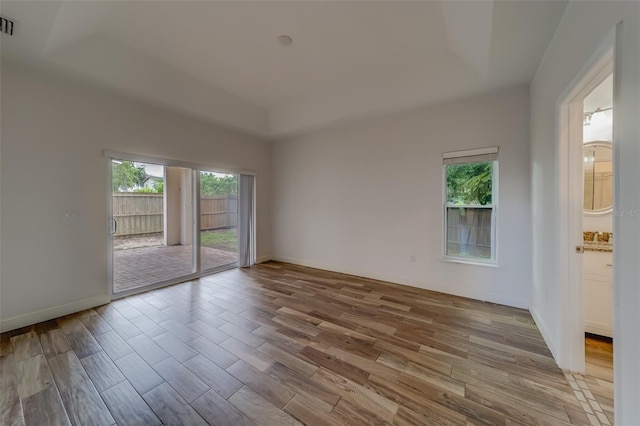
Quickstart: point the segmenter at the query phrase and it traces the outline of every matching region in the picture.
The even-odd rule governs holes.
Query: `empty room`
[[[613,425],[640,426],[640,119],[640,2],[595,0],[359,1],[36,1],[0,0],[0,425]]]

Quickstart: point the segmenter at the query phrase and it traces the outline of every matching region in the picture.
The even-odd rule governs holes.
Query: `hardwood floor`
[[[0,424],[15,425],[163,424],[270,425],[304,424],[315,425],[365,424],[430,425],[534,425],[591,424],[563,372],[556,366],[528,311],[372,280],[273,262],[246,269],[232,270],[190,282],[122,299],[101,307],[1,335],[0,344]]]

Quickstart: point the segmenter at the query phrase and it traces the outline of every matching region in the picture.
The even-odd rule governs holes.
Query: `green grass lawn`
[[[237,252],[238,248],[237,237],[237,228],[231,228],[229,229],[220,229],[204,231],[201,231],[201,246],[204,246],[218,249],[233,252]]]

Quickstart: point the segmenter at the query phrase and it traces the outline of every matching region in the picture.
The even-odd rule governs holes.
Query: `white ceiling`
[[[566,7],[566,1],[478,1],[207,1],[1,1],[0,13],[18,21],[14,37],[2,36],[2,56],[58,70],[144,100],[265,137],[275,137],[316,128],[340,120],[434,103],[530,81]],[[286,48],[275,43],[279,34],[291,35],[294,44]]]
[[[613,74],[611,74],[588,94],[584,101],[584,112],[593,112],[597,109],[605,109],[613,107]]]
[[[594,114],[592,117],[589,125],[584,126],[583,131],[583,140],[585,143],[596,140],[613,141],[613,110],[607,110],[613,106],[613,73],[606,78],[606,79],[590,92],[584,100],[584,113],[592,113],[599,109],[606,110],[602,112]]]

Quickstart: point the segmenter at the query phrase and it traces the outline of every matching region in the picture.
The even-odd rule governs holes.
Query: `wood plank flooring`
[[[120,424],[313,425],[375,424],[420,425],[541,425],[590,424],[586,414],[562,371],[556,366],[534,322],[527,311],[372,280],[274,262],[232,271],[118,300],[100,307],[4,334],[0,337],[0,425]]]

